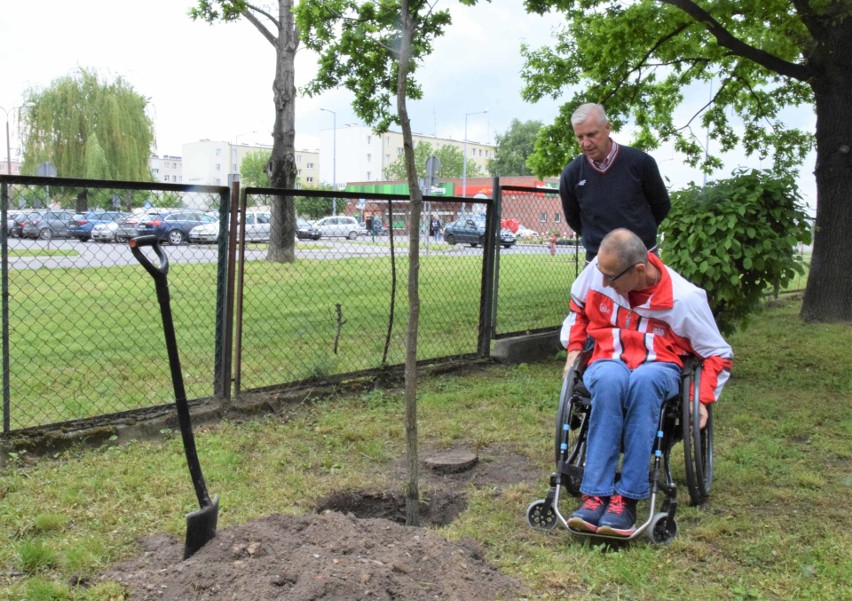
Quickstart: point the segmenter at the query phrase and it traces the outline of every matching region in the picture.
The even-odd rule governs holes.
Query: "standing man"
[[[565,167],[560,179],[560,194],[566,221],[582,240],[588,263],[595,257],[603,237],[616,228],[626,228],[637,234],[652,253],[657,251],[657,227],[670,211],[670,199],[655,161],[652,157],[643,151],[616,143],[610,138],[611,126],[601,104],[586,103],[577,108],[571,118],[574,134],[583,153]]]
[[[594,349],[582,380],[592,395],[584,472],[580,488],[584,502],[567,520],[570,529],[626,538],[636,531],[636,502],[650,496],[649,465],[662,403],[677,394],[684,355],[696,355],[703,363],[699,395],[700,427],[704,427],[709,415],[705,405],[715,402],[730,374],[733,352],[723,338],[712,315],[704,291],[664,265],[658,257],[646,250],[646,243],[627,229],[617,229],[604,236],[598,255],[571,286],[570,313],[562,325],[561,340],[568,352],[565,370],[567,374],[590,335],[594,340]],[[616,477],[621,449],[623,453],[620,478]]]
[[[377,212],[373,215],[371,235],[374,242],[377,236],[381,235],[382,229],[382,217],[381,213]]]

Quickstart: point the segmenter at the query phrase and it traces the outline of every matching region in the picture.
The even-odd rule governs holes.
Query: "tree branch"
[[[273,15],[262,9],[258,7],[248,3],[246,3],[246,8],[267,17],[275,26],[276,30],[280,27],[280,23],[278,21]]]
[[[252,11],[247,8],[242,14],[249,22],[253,24],[260,33],[275,47],[277,44],[277,36],[271,33],[268,28],[264,25]]]
[[[806,82],[814,75],[813,70],[806,66],[789,62],[743,42],[734,36],[706,11],[691,0],[658,0],[662,3],[676,7],[691,17],[715,37],[719,45],[730,50],[735,54],[758,64],[773,72],[801,81]]]

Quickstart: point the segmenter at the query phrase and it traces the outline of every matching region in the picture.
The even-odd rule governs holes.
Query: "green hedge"
[[[710,183],[703,188],[694,185],[672,194],[672,209],[660,228],[664,261],[684,276],[707,291],[711,308],[723,332],[730,332],[747,324],[747,315],[758,306],[766,292],[782,288],[805,269],[796,246],[811,242],[811,223],[804,209],[793,175],[753,170],[735,172],[732,178]]]

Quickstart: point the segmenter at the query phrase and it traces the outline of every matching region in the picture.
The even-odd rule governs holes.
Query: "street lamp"
[[[481,114],[487,113],[489,109],[485,109],[485,110],[467,113],[465,115],[464,141],[463,145],[464,149],[463,152],[464,156],[463,163],[463,185],[462,196],[466,198],[466,167],[468,158],[467,155],[467,130],[468,116],[472,115]]]
[[[11,157],[10,134],[9,111],[3,107],[0,107],[4,112],[6,116],[5,128],[6,132],[7,163],[7,175],[12,175],[11,168]],[[12,107],[15,108],[20,108],[18,107]]]
[[[11,157],[10,134],[10,126],[9,113],[21,108],[32,106],[32,102],[28,102],[22,105],[13,107],[8,110],[1,106],[0,105],[0,110],[3,110],[6,116],[6,121],[5,125],[6,131],[7,163],[7,174],[12,176],[11,167]]]
[[[262,130],[253,130],[248,132],[244,132],[236,135],[234,139],[235,141],[232,148],[231,167],[233,173],[238,173],[239,171],[238,159],[239,155],[239,147],[240,145],[239,140],[241,137],[258,133],[263,133]]]
[[[333,167],[333,187],[336,193],[336,115],[335,111],[323,108],[319,110],[331,113],[333,117],[333,157],[332,161]],[[334,198],[332,205],[332,215],[336,215],[336,198]]]

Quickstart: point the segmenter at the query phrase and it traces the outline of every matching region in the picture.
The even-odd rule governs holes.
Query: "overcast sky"
[[[193,21],[186,15],[193,2],[186,0],[149,0],[143,3],[115,0],[30,0],[5,3],[0,24],[0,64],[4,64],[0,107],[19,106],[25,87],[41,88],[81,67],[97,70],[104,78],[123,77],[150,100],[160,154],[180,154],[182,144],[205,138],[245,142],[269,132],[273,122],[271,82],[274,75],[274,48],[247,22],[209,24]],[[548,40],[551,26],[545,19],[524,14],[521,0],[497,0],[478,10],[447,0],[438,4],[452,9],[454,21],[448,35],[440,39],[419,78],[424,88],[425,99],[412,105],[412,126],[418,133],[463,139],[465,114],[488,109],[488,114],[468,116],[468,138],[484,142],[506,129],[512,118],[551,120],[556,113],[556,102],[535,106],[521,102],[519,92],[521,87],[519,46],[523,40]],[[298,144],[308,149],[318,144],[318,130],[356,121],[348,92],[341,90],[316,98],[300,97],[296,103]],[[297,85],[302,86],[314,75],[316,55],[303,48],[297,54]],[[335,117],[319,108],[335,111]]]
[[[209,25],[191,20],[187,15],[193,0],[24,0],[4,0],[0,24],[1,106],[8,110],[21,104],[25,88],[46,89],[54,79],[73,73],[79,67],[95,70],[106,80],[121,76],[149,100],[159,154],[181,155],[183,144],[208,139],[245,143],[272,143],[269,135],[273,122],[271,82],[274,75],[274,48],[246,21]],[[553,121],[560,103],[552,99],[533,105],[520,100],[522,60],[518,49],[523,41],[534,47],[547,44],[559,18],[525,14],[522,0],[497,0],[469,9],[452,0],[440,0],[437,7],[450,9],[454,20],[446,35],[435,42],[434,51],[417,75],[424,89],[424,98],[410,106],[414,132],[463,140],[467,116],[467,136],[470,141],[493,142],[495,134],[505,132],[512,119]],[[320,130],[356,122],[349,93],[340,89],[316,98],[300,97],[296,104],[297,148],[318,150]],[[703,178],[698,172],[685,167],[669,148],[652,153],[675,188]],[[315,67],[316,56],[303,48],[297,55],[296,75],[298,87],[311,80]],[[800,185],[808,201],[812,204],[812,157],[804,168]],[[739,163],[760,166],[756,161],[743,161],[731,157],[718,177],[726,177]],[[12,156],[17,156],[17,130],[12,120]],[[628,143],[625,135],[614,139]]]

